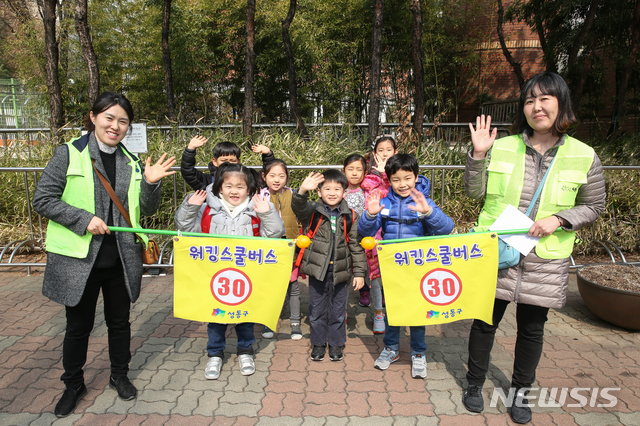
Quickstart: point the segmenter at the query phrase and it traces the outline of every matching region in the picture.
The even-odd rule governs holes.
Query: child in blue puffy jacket
[[[390,183],[390,190],[387,196],[381,200],[379,194],[374,192],[369,196],[367,211],[361,216],[358,226],[358,232],[363,236],[374,236],[380,228],[383,239],[396,239],[449,234],[454,228],[453,220],[442,211],[429,196],[430,182],[426,177],[418,174],[419,167],[416,158],[408,154],[396,154],[387,161],[385,171]],[[426,378],[426,359],[425,326],[410,326],[410,342],[412,357],[412,378]],[[385,348],[375,362],[374,367],[385,371],[391,364],[399,359],[399,346],[400,326],[389,326],[385,316],[385,336],[383,340]]]

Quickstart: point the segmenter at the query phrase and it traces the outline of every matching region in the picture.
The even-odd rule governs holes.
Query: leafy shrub
[[[594,253],[602,249],[594,240],[610,240],[626,252],[638,252],[640,237],[639,217],[640,205],[640,170],[611,170],[605,172],[607,183],[607,205],[605,213],[591,226],[578,232],[579,243],[573,251],[578,254]],[[464,194],[463,171],[468,145],[460,144],[452,147],[438,140],[420,145],[408,143],[400,146],[400,151],[414,153],[422,165],[432,166],[441,165],[459,166],[458,168],[444,171],[427,167],[421,171],[432,181],[433,198],[456,222],[455,233],[467,232],[477,218],[483,202],[468,199]],[[355,129],[346,126],[311,128],[311,138],[301,139],[292,131],[280,129],[258,130],[254,136],[255,142],[269,147],[290,166],[341,165],[346,156],[355,152],[365,153],[365,137]],[[15,239],[30,238],[29,217],[24,186],[24,173],[4,172],[0,181],[0,247]],[[152,229],[174,229],[173,215],[186,194],[191,191],[184,183],[179,173],[164,180],[161,207],[157,214],[143,219],[143,226]],[[197,165],[206,166],[211,159],[212,147],[220,141],[231,141],[242,146],[242,164],[261,167],[261,156],[252,152],[244,141],[240,129],[207,129],[199,132],[209,138],[209,142],[197,153]],[[148,130],[149,149],[154,162],[163,151],[176,156],[178,167],[183,150],[196,130],[176,128],[167,131]],[[7,167],[44,166],[53,153],[53,147],[47,143],[27,149],[23,146],[0,149],[0,166]],[[310,170],[292,170],[289,186],[296,189]],[[619,158],[601,147],[603,164],[616,165]],[[38,216],[32,212],[34,239],[40,239]],[[33,172],[27,172],[29,195],[33,197],[34,185]],[[622,142],[634,146],[639,142],[637,137]],[[619,147],[614,152],[635,152],[629,148]],[[625,157],[624,161],[631,161],[634,157]],[[141,154],[143,161],[148,156]]]

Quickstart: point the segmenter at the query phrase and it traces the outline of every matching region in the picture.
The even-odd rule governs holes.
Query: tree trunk
[[[87,15],[87,0],[76,0],[75,11],[75,22],[76,30],[78,34],[83,56],[88,68],[88,86],[89,106],[91,107],[99,95],[100,87],[100,77],[97,57],[94,51],[91,38]]]
[[[164,0],[163,12],[162,35],[162,49],[164,68],[165,79],[164,84],[167,102],[167,116],[170,121],[176,122],[177,120],[175,110],[175,101],[173,87],[172,67],[169,43],[170,19],[172,0]]]
[[[628,58],[627,56],[620,80],[616,88],[616,99],[612,116],[611,125],[608,132],[608,136],[617,131],[624,119],[625,111],[624,104],[629,81],[635,64],[638,58],[640,50],[640,0],[636,1],[636,3],[631,30],[630,48]]]
[[[543,10],[543,4],[545,0],[536,0],[531,2],[537,12],[534,17],[534,28],[538,36],[544,56],[546,71],[553,72],[557,72],[555,53],[549,47],[546,38],[543,21],[539,13]]]
[[[414,82],[414,106],[413,129],[421,142],[422,135],[424,116],[425,102],[424,81],[422,57],[422,32],[423,26],[422,17],[421,0],[411,0],[410,8],[413,15],[413,36],[412,51]]]
[[[582,27],[580,31],[576,37],[569,51],[568,58],[568,69],[572,69],[576,61],[579,52],[591,28],[597,9],[599,5],[599,0],[592,0],[590,7]],[[585,73],[589,70],[584,70]]]
[[[592,35],[589,39],[586,49],[589,53],[582,64],[578,79],[577,80],[571,93],[574,113],[579,117],[579,110],[582,96],[590,68],[596,55],[595,44],[596,38]]]
[[[254,96],[254,78],[253,74],[255,58],[254,46],[255,34],[254,22],[255,16],[256,0],[247,0],[246,21],[246,48],[245,71],[245,79],[244,83],[245,89],[244,107],[243,114],[243,136],[250,141],[252,140],[252,120]]]
[[[288,67],[289,87],[289,94],[290,112],[295,120],[297,133],[302,137],[307,137],[308,135],[305,123],[299,111],[297,100],[297,79],[293,53],[292,48],[289,31],[290,25],[295,16],[297,4],[297,0],[290,0],[290,7],[287,15],[285,19],[282,23],[282,33]]]
[[[380,97],[381,66],[382,58],[382,35],[384,7],[384,0],[376,0],[375,4],[373,25],[372,46],[372,58],[370,80],[370,94],[369,117],[368,129],[369,131],[369,144],[374,141],[378,133]]]
[[[58,63],[59,57],[58,44],[56,38],[56,14],[57,0],[44,0],[43,5],[43,20],[44,28],[47,86],[48,90],[50,107],[50,122],[52,141],[57,142],[58,134],[59,129],[63,127],[64,123],[64,115],[60,83],[58,73]]]
[[[67,14],[69,7],[68,3],[62,3],[58,9],[57,13],[58,15],[58,22],[60,22],[60,29],[58,37],[59,49],[59,65],[62,75],[68,79],[69,75],[69,69],[68,65],[69,59],[69,27],[66,19],[69,15]]]
[[[513,68],[515,73],[518,80],[519,86],[521,89],[524,85],[525,81],[520,62],[516,61],[512,56],[507,47],[505,42],[503,26],[504,12],[504,8],[501,0],[498,0],[498,8],[497,31],[498,35],[500,44],[504,55],[506,59]]]

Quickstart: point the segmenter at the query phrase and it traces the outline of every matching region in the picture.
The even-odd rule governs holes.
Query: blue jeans
[[[424,356],[427,348],[425,340],[425,326],[410,326],[410,339],[411,355],[420,355]],[[385,347],[397,351],[399,350],[400,326],[389,326],[386,315],[384,318],[386,331],[383,340]]]
[[[208,337],[207,353],[209,357],[217,357],[224,358],[223,352],[226,346],[226,341],[225,336],[228,324],[213,323],[209,323],[207,327]],[[235,329],[237,337],[237,355],[249,354],[253,356],[254,352],[252,346],[255,341],[254,330],[254,323],[240,323],[235,325]]]

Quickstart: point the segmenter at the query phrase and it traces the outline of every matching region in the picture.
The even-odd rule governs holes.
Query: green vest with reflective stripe
[[[487,230],[504,210],[510,204],[518,208],[524,182],[526,146],[520,134],[496,140],[491,151],[491,157],[489,165],[485,204],[478,220],[478,231]],[[594,152],[592,148],[567,135],[564,144],[559,146],[554,160],[541,193],[535,220],[548,217],[559,212],[573,207],[580,186],[585,183],[594,158]],[[551,235],[540,239],[536,246],[536,253],[539,257],[547,259],[561,259],[571,255],[575,238],[575,231],[558,230]]]
[[[95,192],[93,167],[88,147],[88,134],[67,143],[69,158],[69,164],[67,169],[66,184],[61,199],[68,204],[95,214]],[[76,258],[85,258],[88,253],[92,235],[88,231],[81,236],[73,232],[66,227],[50,219],[47,229],[46,247],[47,251]],[[140,207],[139,202],[142,174],[142,170],[138,160],[125,149],[121,150],[129,159],[129,165],[132,170],[128,193],[128,211],[133,227],[139,228]],[[149,241],[145,234],[137,234],[144,240],[145,244]]]

